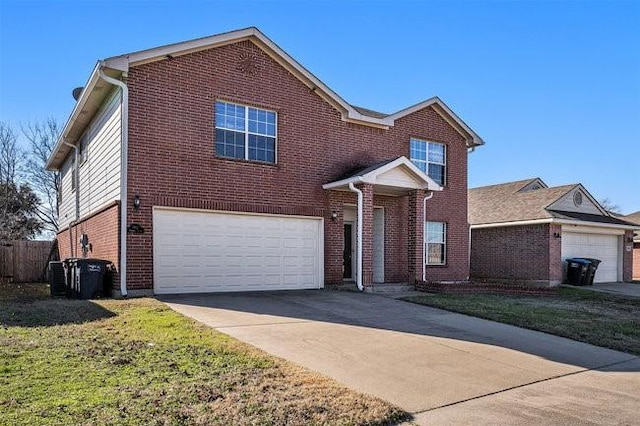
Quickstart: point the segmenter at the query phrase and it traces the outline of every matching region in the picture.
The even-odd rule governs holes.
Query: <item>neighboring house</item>
[[[62,257],[85,256],[112,260],[118,271],[116,278],[120,294],[177,293],[315,288],[347,281],[369,289],[375,284],[432,281],[463,281],[468,279],[467,154],[484,141],[436,97],[390,115],[350,105],[255,28],[250,28],[118,56],[98,62],[83,90],[46,167],[62,171],[59,241]]]
[[[627,281],[631,280],[632,256],[631,248],[634,225],[609,215],[580,183],[550,188],[539,178],[469,189],[469,219],[471,231],[471,278],[482,280],[504,280],[528,283],[557,285],[566,278],[566,259],[574,257],[596,258],[602,261],[595,274],[595,282],[608,282]]]
[[[633,268],[632,276],[634,280],[640,280],[640,211],[622,217],[625,220],[639,225],[639,229],[635,232],[633,242]]]

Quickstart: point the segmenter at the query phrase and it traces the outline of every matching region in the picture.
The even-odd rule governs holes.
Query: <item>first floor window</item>
[[[225,102],[217,101],[215,107],[216,149],[217,156],[272,163],[276,163],[276,113],[272,111]]]
[[[444,265],[446,262],[446,223],[440,222],[425,222],[425,242],[426,264],[429,265]]]
[[[411,138],[410,141],[410,160],[420,169],[437,183],[442,186],[445,186],[446,166],[446,154],[445,145],[440,143],[432,142]]]

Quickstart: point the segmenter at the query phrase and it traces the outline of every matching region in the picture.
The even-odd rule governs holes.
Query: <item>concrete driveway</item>
[[[592,285],[586,286],[576,286],[564,285],[568,287],[576,288],[593,291],[613,294],[621,296],[625,296],[640,297],[640,283],[636,282],[628,283],[617,282],[613,283],[597,283]]]
[[[640,358],[630,355],[541,333],[370,294],[317,290],[284,292],[175,296],[162,298],[172,309],[265,351],[331,377],[353,389],[385,399],[414,414],[417,424],[637,424],[640,404]]]

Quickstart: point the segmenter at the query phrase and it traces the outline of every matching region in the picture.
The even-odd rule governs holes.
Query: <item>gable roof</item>
[[[389,195],[400,195],[414,189],[421,189],[433,191],[441,191],[443,188],[405,157],[402,156],[395,159],[385,160],[374,164],[356,171],[341,179],[323,185],[323,189],[343,190],[348,192],[349,184],[369,183],[377,186],[378,190]],[[400,173],[393,176],[388,176],[394,171]]]
[[[635,212],[625,216],[622,216],[623,219],[629,222],[635,223],[639,225],[640,225],[640,211],[636,211],[638,212]]]
[[[586,222],[625,227],[633,227],[632,223],[609,215],[588,192],[581,184],[573,184],[554,187],[547,187],[541,179],[537,178],[524,180],[470,189],[468,193],[468,221],[472,226],[493,225],[498,226],[507,224],[532,221],[549,222]],[[554,210],[548,208],[562,197],[576,188],[580,189],[591,200],[602,214]],[[542,184],[542,188],[526,190],[532,183]]]
[[[464,138],[468,147],[473,147],[484,144],[482,138],[478,135],[438,98],[434,97],[392,114],[385,114],[349,104],[255,27],[251,27],[239,30],[125,54],[99,61],[94,69],[77,102],[46,165],[50,169],[58,169],[71,148],[65,145],[63,141],[75,144],[90,120],[98,110],[105,95],[103,88],[109,85],[99,78],[99,69],[118,79],[132,67],[147,63],[165,60],[199,51],[210,49],[247,40],[256,45],[318,95],[340,112],[344,121],[386,129],[393,126],[396,120],[424,108],[431,107],[456,129]]]
[[[553,218],[545,208],[575,187],[577,185],[568,185],[550,188],[543,188],[521,192],[519,191],[525,187],[539,178],[518,181],[470,189],[468,193],[468,219],[470,224],[481,224],[496,223]]]

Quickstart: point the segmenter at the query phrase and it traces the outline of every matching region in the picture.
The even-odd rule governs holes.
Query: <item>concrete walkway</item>
[[[621,296],[629,296],[636,297],[640,298],[640,283],[637,282],[633,283],[624,283],[617,282],[613,283],[597,283],[592,285],[586,286],[578,286],[562,285],[569,287],[576,288],[593,291],[613,294]]]
[[[333,291],[295,291],[288,292],[176,296],[162,298],[171,308],[231,336],[300,365],[327,375],[353,389],[385,399],[414,414],[416,424],[635,424],[640,405],[640,358],[546,334],[374,295]]]

